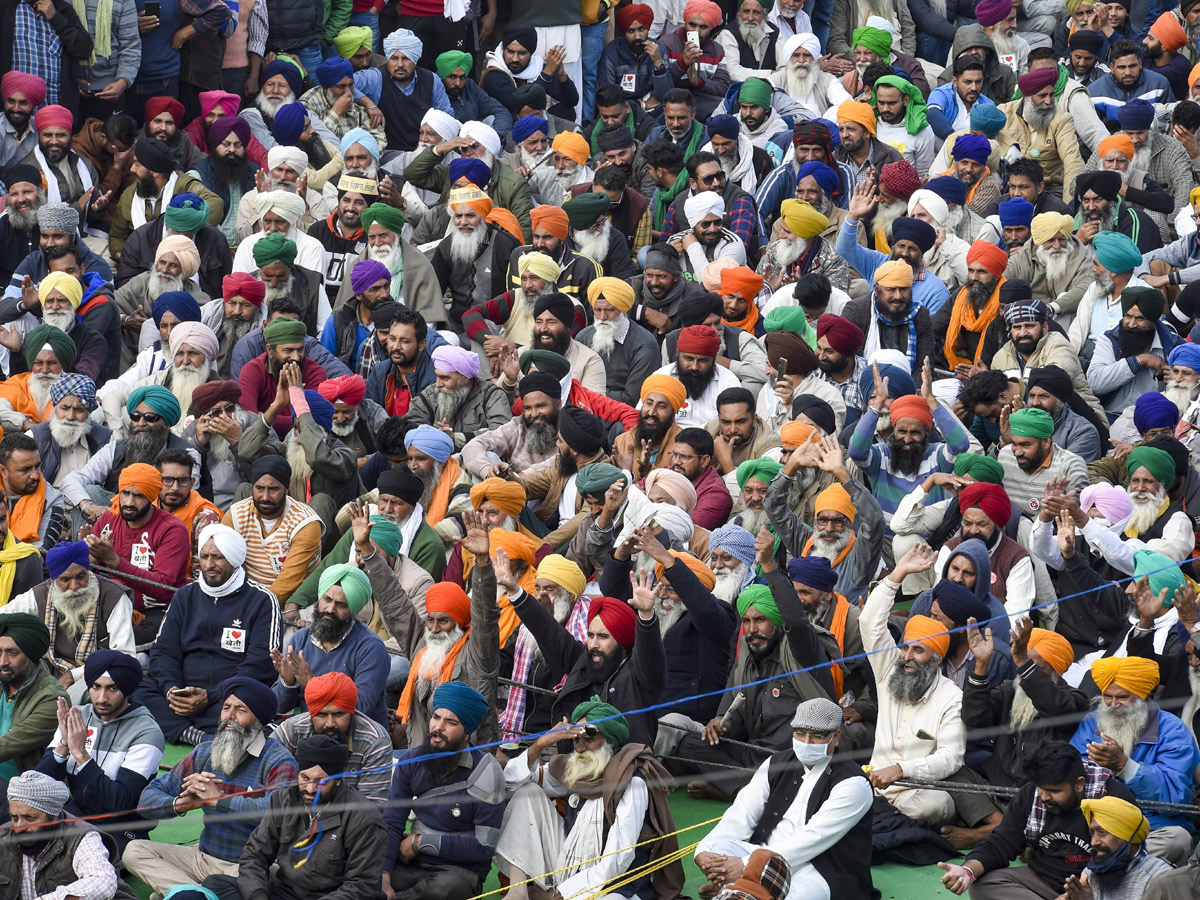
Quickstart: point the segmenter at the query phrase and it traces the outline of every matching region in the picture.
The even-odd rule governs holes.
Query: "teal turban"
[[[1007,121],[1006,115],[993,105],[989,104],[975,103],[970,113],[970,129],[974,131],[980,131],[990,138],[995,139]]]
[[[73,369],[77,356],[77,350],[73,339],[66,333],[54,326],[43,324],[30,330],[25,339],[25,348],[27,361],[31,366],[34,359],[44,346],[48,344],[51,348],[63,369],[69,371]]]
[[[130,415],[144,402],[151,410],[160,415],[170,428],[179,422],[182,412],[180,403],[171,391],[160,385],[149,385],[136,388],[129,396],[126,406],[127,411]]]
[[[1126,457],[1126,473],[1130,478],[1140,468],[1144,468],[1158,481],[1163,488],[1169,490],[1175,482],[1176,472],[1174,461],[1166,451],[1155,447],[1141,445],[1132,449]]]
[[[571,715],[572,722],[577,722],[586,716],[589,724],[593,724],[612,746],[618,750],[629,741],[629,729],[626,720],[617,708],[601,701],[598,697],[595,697],[576,706]]]
[[[1143,257],[1135,242],[1125,234],[1114,231],[1100,231],[1093,239],[1093,247],[1096,259],[1102,267],[1111,273],[1117,274],[1131,271],[1143,263]]]
[[[743,590],[737,599],[736,604],[739,616],[744,616],[748,608],[752,606],[765,617],[779,627],[783,627],[783,619],[769,587],[764,584],[752,584]]]
[[[746,460],[737,466],[735,477],[740,490],[744,490],[747,481],[753,477],[767,484],[771,483],[774,478],[783,468],[782,464],[767,458],[758,458]]]
[[[366,575],[356,567],[344,563],[329,566],[321,574],[318,585],[319,595],[323,597],[334,585],[342,588],[352,615],[357,615],[363,608],[371,596],[371,585]],[[372,529],[372,539],[376,538]]]
[[[31,660],[36,663],[46,654],[50,646],[50,635],[47,627],[39,617],[26,613],[2,613],[0,617],[0,636],[10,637],[21,651]]]
[[[164,213],[164,218],[166,226],[176,233],[189,234],[194,234],[201,230],[207,223],[209,212],[209,207],[206,201],[198,195],[190,193],[174,194]]]
[[[1142,548],[1134,553],[1134,577],[1138,579],[1148,576],[1150,590],[1156,595],[1165,588],[1167,592],[1165,602],[1168,607],[1172,605],[1175,591],[1184,587],[1186,580],[1177,563],[1165,555]]]
[[[592,463],[579,470],[576,480],[576,489],[581,496],[603,500],[606,492],[611,486],[624,477],[623,471],[616,466],[609,463]]]
[[[370,532],[370,540],[376,544],[386,555],[395,558],[399,556],[403,540],[399,527],[392,521],[380,515],[372,515],[369,520],[373,526]]]
[[[755,105],[769,110],[771,108],[772,88],[770,84],[761,78],[753,77],[746,79],[741,86],[738,97],[738,103]]]
[[[252,248],[252,254],[255,264],[259,268],[277,262],[281,262],[290,269],[294,266],[297,253],[297,244],[282,234],[273,232],[268,234],[257,241]]]

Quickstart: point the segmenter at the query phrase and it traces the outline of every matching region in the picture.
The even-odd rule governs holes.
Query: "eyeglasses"
[[[177,477],[171,477],[163,476],[161,479],[164,487],[173,486],[177,486],[181,487],[190,486],[193,480],[193,476]]]
[[[702,184],[710,185],[716,182],[725,180],[726,176],[724,171],[722,170],[707,176],[699,176],[698,179]]]
[[[148,424],[155,424],[163,420],[162,415],[153,412],[145,413],[135,411],[130,414],[130,421],[134,423],[144,421]]]
[[[235,405],[229,404],[231,405],[214,407],[209,411],[210,415],[217,416],[233,415],[236,409]]]

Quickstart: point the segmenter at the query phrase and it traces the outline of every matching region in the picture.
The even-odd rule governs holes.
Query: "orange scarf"
[[[852,530],[847,544],[834,560],[830,562],[832,567],[836,567],[844,561],[853,547],[856,541],[856,535]],[[811,533],[808,541],[803,549],[802,556],[807,557],[810,553],[814,545],[815,535]]]
[[[183,522],[188,531],[189,537],[189,546],[193,549],[197,537],[193,530],[196,517],[202,512],[207,510],[216,513],[218,523],[222,516],[221,510],[194,490],[190,494],[188,502],[182,507],[176,510],[172,514]],[[188,572],[190,572],[193,560],[190,552]]]
[[[755,303],[752,301],[747,304],[746,315],[740,320],[732,321],[727,319],[723,319],[724,324],[743,330],[753,337],[756,336],[756,328],[760,315],[759,309]]]
[[[845,642],[846,626],[849,610],[849,603],[844,596],[834,593],[834,613],[830,631],[838,643],[840,657],[845,657]],[[844,672],[840,664],[831,662],[830,669],[835,688],[835,696],[840,699],[843,693]]]
[[[954,301],[944,346],[945,356],[952,371],[957,365],[967,363],[978,364],[983,346],[983,335],[1000,310],[999,292],[1006,279],[1001,277],[982,311],[977,316],[974,307],[967,298],[967,287],[963,287]],[[973,358],[969,360],[961,358],[956,353],[957,339],[963,329],[980,335]]]
[[[408,721],[415,693],[415,688],[421,667],[421,662],[426,649],[423,645],[413,660],[410,670],[410,674],[399,701],[396,713],[406,725]],[[446,655],[439,678],[438,685],[451,680],[454,668],[458,655],[465,646],[470,633],[469,627],[462,637],[450,648]]]
[[[40,521],[44,512],[46,495],[46,480],[43,476],[39,481],[38,486],[33,494],[22,496],[9,510],[9,529],[16,537],[18,541],[25,543],[34,543],[38,540]]]
[[[521,620],[512,605],[507,592],[498,599],[497,604],[500,610],[499,623],[499,645],[502,649],[521,624]],[[524,591],[532,596],[536,586],[537,573],[536,566],[530,564],[518,580],[518,584]],[[469,551],[462,549],[463,578],[465,585],[470,585],[470,573],[474,566],[474,555]],[[533,537],[523,526],[519,526],[519,531]]]
[[[457,483],[461,471],[459,463],[451,456],[445,464],[439,481],[435,488],[430,501],[429,508],[425,512],[425,520],[431,527],[441,522],[447,514],[451,489]]]

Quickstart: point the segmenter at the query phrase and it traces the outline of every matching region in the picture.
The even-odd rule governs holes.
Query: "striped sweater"
[[[283,603],[316,566],[320,557],[320,542],[323,526],[320,518],[311,507],[288,496],[283,514],[268,532],[265,522],[255,509],[252,497],[232,504],[222,521],[237,531],[246,539],[247,553],[244,568],[248,577],[270,588]]]
[[[1079,493],[1090,484],[1087,465],[1081,457],[1057,445],[1053,445],[1049,462],[1030,474],[1025,473],[1018,465],[1011,445],[1007,445],[999,451],[997,458],[1004,471],[1003,486],[1015,509],[1028,518],[1034,518],[1040,510],[1046,483],[1052,478],[1065,477],[1069,479],[1069,490]]]

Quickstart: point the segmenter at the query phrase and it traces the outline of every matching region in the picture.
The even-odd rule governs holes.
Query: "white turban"
[[[900,351],[891,349],[881,349],[870,355],[867,361],[868,366],[877,363],[881,366],[886,365],[893,365],[902,368],[907,367],[911,370],[911,364],[908,360],[906,355]]]
[[[269,211],[274,211],[292,225],[296,225],[307,209],[306,201],[294,193],[282,190],[275,190],[259,194],[255,199],[255,205],[260,219]]]
[[[219,354],[219,344],[217,336],[209,326],[199,322],[182,322],[173,327],[169,340],[169,346],[172,357],[179,352],[180,347],[186,343],[205,355],[210,364]]]
[[[624,525],[613,546],[618,546],[631,536],[636,528],[655,520],[667,531],[673,544],[678,544],[686,548],[694,535],[694,524],[690,516],[679,507],[668,503],[654,503],[644,502],[637,510],[626,510]]]
[[[217,549],[230,564],[238,568],[243,567],[247,554],[247,547],[246,542],[242,535],[231,527],[221,524],[211,524],[204,528],[200,533],[197,544],[197,551],[202,550],[210,538],[214,541]]]
[[[476,142],[495,157],[501,157],[502,147],[500,139],[496,131],[489,126],[481,122],[472,120],[463,124],[459,132],[460,137],[467,138]]]
[[[421,124],[429,127],[443,139],[447,141],[459,136],[461,124],[457,119],[431,106],[421,119]]]
[[[284,166],[301,175],[306,171],[309,162],[307,154],[299,148],[277,144],[268,151],[267,157],[269,171],[279,166]]]
[[[395,52],[399,51],[412,62],[416,63],[420,60],[423,50],[423,42],[409,29],[400,28],[388,35],[383,42],[384,56],[389,59]]]
[[[896,33],[896,29],[894,24],[890,21],[879,16],[872,15],[868,17],[865,23],[865,27],[871,27],[886,31],[895,39]]]
[[[786,66],[798,47],[805,47],[815,60],[821,56],[820,40],[813,34],[801,33],[794,34],[787,38],[777,59],[781,68]]]
[[[915,207],[919,204],[934,220],[933,224],[937,227],[943,227],[949,212],[947,203],[935,193],[926,189],[919,189],[910,196],[908,203],[908,212],[911,217]]]
[[[705,191],[694,194],[685,201],[684,212],[687,221],[694,227],[711,213],[723,218],[725,213],[725,205],[721,195],[712,191]]]

